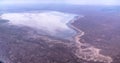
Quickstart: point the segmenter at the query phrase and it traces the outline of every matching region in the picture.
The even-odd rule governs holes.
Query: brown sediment
[[[71,21],[69,27],[71,27],[73,29],[77,32],[75,36],[73,37],[76,43],[77,50],[76,48],[75,54],[78,58],[83,59],[89,61],[96,61],[106,63],[111,63],[113,61],[111,57],[103,55],[104,54],[100,54],[101,49],[95,47],[87,43],[81,43],[81,40],[80,42],[81,38],[79,38],[85,34],[85,33],[73,25],[71,24],[75,22],[73,21],[77,21],[75,20],[82,18],[80,17],[77,18],[76,18],[72,20]],[[83,16],[82,15],[82,17],[83,17]],[[83,49],[83,47],[84,47],[84,48]]]

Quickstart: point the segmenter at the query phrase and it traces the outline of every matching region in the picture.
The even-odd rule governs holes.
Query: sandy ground
[[[96,61],[107,63],[111,63],[113,61],[111,57],[100,54],[101,49],[96,48],[93,46],[87,43],[82,43],[80,42],[81,38],[79,38],[85,34],[85,33],[71,24],[70,27],[73,29],[77,31],[77,33],[75,37],[74,38],[74,39],[76,43],[76,45],[78,48],[76,51],[76,56],[78,56],[78,57],[86,60],[89,61],[91,60]],[[73,20],[71,23],[74,22]],[[83,18],[81,17],[80,17],[78,18]],[[84,48],[83,49],[83,47],[84,47]]]
[[[63,18],[63,17],[67,17],[67,18],[69,17],[68,15],[65,15],[63,17],[57,16],[57,17],[54,16],[52,15],[52,17],[51,14],[49,16],[47,16],[47,18],[49,17],[51,19],[51,18],[58,18],[54,20],[50,20],[49,23],[44,22],[44,19],[46,20],[46,17],[44,17],[44,19],[42,19],[43,21],[42,22],[38,21],[39,20],[39,17],[41,17],[41,13],[40,16],[35,14],[29,14],[28,12],[27,14],[24,15],[21,15],[21,14],[4,14],[2,17],[5,19],[7,18],[8,20],[13,19],[13,20],[11,20],[11,22],[9,22],[16,25],[17,24],[17,25],[26,25],[31,27],[35,27],[40,29],[43,28],[43,29],[50,29],[48,30],[50,33],[55,33],[62,30],[65,30],[67,29],[67,31],[70,31],[73,30],[77,32],[77,34],[75,35],[75,37],[73,37],[75,41],[75,44],[76,44],[77,49],[76,48],[75,55],[79,58],[81,58],[81,59],[87,60],[87,61],[99,61],[99,62],[110,63],[112,62],[112,58],[108,56],[105,56],[106,55],[100,54],[101,49],[99,49],[87,43],[82,43],[80,42],[81,38],[79,38],[85,34],[84,32],[72,25],[71,25],[69,27],[68,26],[66,26],[66,23],[69,23],[67,22],[63,24],[63,22],[62,23],[61,22],[59,22],[59,19],[57,23],[55,21],[59,18],[60,18],[60,21],[61,19],[65,19],[66,20],[65,18]],[[23,21],[23,22],[20,22],[18,18],[23,18],[21,21]],[[32,15],[32,16],[26,18],[23,18],[24,17],[26,16]],[[54,25],[56,23],[57,24],[61,23],[60,27],[59,25]],[[34,20],[36,20],[35,23],[37,23],[37,24],[32,25],[34,23]],[[50,24],[50,23],[52,24],[52,26],[48,26],[48,24]],[[32,19],[31,21],[31,23],[29,23],[29,20]],[[42,14],[42,16],[46,16],[46,15]],[[24,19],[25,19],[26,23],[24,23]],[[41,24],[41,22],[43,27],[40,26]],[[10,15],[13,15],[13,16],[9,17]],[[74,21],[71,21],[70,23],[74,22]],[[36,16],[39,16],[37,19]],[[46,26],[47,25],[47,27],[46,28],[44,26]],[[35,18],[35,19],[32,19],[32,18]],[[38,25],[37,27],[35,26]],[[15,18],[17,16],[17,18]],[[13,18],[15,18],[14,20]],[[49,20],[48,18],[47,20]],[[60,30],[58,30],[59,28]],[[81,18],[81,17],[78,17]],[[26,24],[26,23],[28,23]],[[40,28],[40,27],[42,27]],[[48,14],[49,14],[49,13]],[[53,13],[54,14],[54,13]],[[59,14],[59,13],[58,14]],[[61,15],[61,14],[60,14]],[[63,15],[63,14],[62,14]],[[50,16],[51,16],[51,17]],[[70,17],[71,18],[71,17]],[[52,22],[52,23],[51,22]],[[55,22],[55,23],[54,23]],[[39,24],[40,23],[40,24]],[[30,24],[30,25],[29,24]],[[62,26],[62,27],[61,27]],[[65,28],[65,29],[64,29]],[[72,29],[71,29],[72,28]],[[57,30],[57,31],[56,30]],[[54,31],[55,31],[55,32]]]

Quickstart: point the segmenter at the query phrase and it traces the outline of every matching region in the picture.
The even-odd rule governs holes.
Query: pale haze
[[[50,3],[61,4],[68,4],[81,5],[119,5],[120,4],[120,0],[0,0],[0,4],[22,4],[35,3],[48,3],[46,4]]]
[[[6,19],[9,20],[9,24],[20,26],[27,26],[35,29],[44,31],[44,32],[53,36],[55,36],[57,33],[57,37],[60,33],[60,36],[71,35],[75,33],[76,32],[72,30],[74,29],[69,28],[66,24],[76,16],[77,15],[71,14],[67,14],[59,12],[51,11],[47,12],[44,12],[40,13],[42,12],[32,13],[7,13],[2,15],[1,17],[2,19]],[[70,31],[65,34],[63,33],[65,32],[68,31]]]

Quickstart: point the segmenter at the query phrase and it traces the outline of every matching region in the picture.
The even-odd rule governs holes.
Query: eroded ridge
[[[85,34],[85,33],[79,29],[72,25],[69,26],[78,32],[74,38],[74,41],[75,39],[77,50],[76,48],[75,54],[77,57],[88,61],[93,61],[97,62],[95,61],[106,63],[111,63],[113,61],[111,57],[103,55],[104,54],[100,54],[101,49],[95,48],[96,47],[89,45],[91,44],[86,43],[82,43],[80,42],[81,38],[79,38]],[[71,23],[75,22],[73,20],[72,19]],[[75,20],[77,20],[76,18]]]

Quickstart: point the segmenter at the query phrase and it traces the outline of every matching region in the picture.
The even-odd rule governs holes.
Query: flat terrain
[[[41,35],[37,33],[34,29],[27,27],[19,27],[7,24],[8,20],[0,20],[0,49],[1,47],[0,54],[0,61],[4,63],[104,63],[106,62],[102,62],[96,61],[98,62],[92,61],[86,61],[85,59],[79,58],[76,56],[75,52],[78,47],[76,47],[76,41],[71,41],[58,38],[45,35]],[[101,54],[112,57],[113,61],[112,63],[120,63],[120,49],[119,51],[120,45],[120,29],[119,31],[120,25],[120,13],[119,8],[118,6],[114,7],[110,7],[92,6],[83,6],[65,5],[45,5],[45,7],[41,6],[38,9],[38,5],[32,6],[27,5],[29,6],[21,7],[17,7],[15,8],[11,7],[7,8],[5,12],[20,12],[25,11],[23,12],[33,11],[48,10],[64,12],[71,13],[79,15],[83,15],[84,17],[77,20],[73,23],[71,24],[75,27],[80,30],[84,32],[84,35],[80,37],[79,36],[76,38],[81,40],[77,40],[78,42],[90,44],[90,45],[95,47],[101,49]],[[5,11],[1,9],[0,9],[1,11]]]
[[[84,15],[86,16],[74,22],[73,25],[78,28],[84,32],[86,33],[81,37],[81,42],[86,43],[92,44],[93,45],[98,48],[102,49],[101,52],[103,54],[113,57],[113,58],[115,62],[112,63],[119,63],[120,61],[119,62],[120,58],[119,56],[120,50],[119,51],[120,45],[120,32],[119,27],[120,29],[120,23],[119,25],[120,21],[119,14],[109,13],[99,12],[101,13],[97,12],[99,13],[95,13],[88,15]],[[115,60],[114,58],[115,55]]]
[[[7,23],[3,22],[2,22],[0,26],[0,46],[1,50],[0,51],[0,61],[3,63],[84,63],[82,62],[91,63],[102,63],[100,62],[88,61],[81,59],[76,56],[74,52],[76,48],[75,44],[76,43],[68,40],[64,40],[57,38],[52,37],[45,35],[41,35],[37,33],[37,32],[32,29],[28,27],[17,27],[13,25],[8,25]]]

